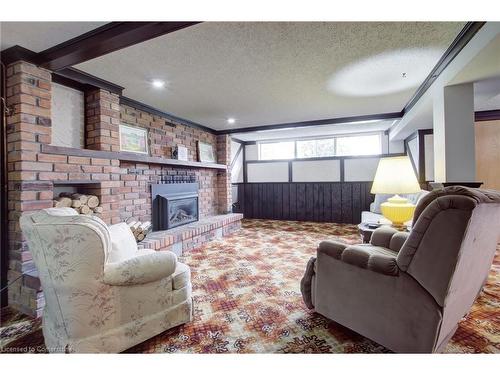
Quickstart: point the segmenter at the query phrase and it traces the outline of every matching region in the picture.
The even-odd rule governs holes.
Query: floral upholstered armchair
[[[51,208],[20,217],[21,227],[26,238],[39,274],[46,301],[43,316],[43,332],[48,350],[52,352],[120,352],[177,325],[190,321],[192,309],[190,271],[189,267],[177,261],[175,254],[169,251],[139,250],[128,226],[124,223],[108,226],[99,218],[81,215],[71,208]]]

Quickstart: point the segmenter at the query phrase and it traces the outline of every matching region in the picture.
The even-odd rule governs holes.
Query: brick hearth
[[[241,224],[242,214],[226,214],[222,215],[217,215],[206,218],[193,223],[168,230],[162,231],[158,231],[148,234],[145,240],[141,242],[140,247],[146,249],[151,249],[159,251],[163,251],[167,250],[172,251],[177,255],[181,255],[185,252],[201,246],[207,242],[215,238],[220,238],[236,231],[241,228]]]
[[[159,250],[174,250],[174,243],[182,243],[182,249],[187,250],[209,239],[239,228],[240,215],[212,218],[212,216],[231,212],[231,179],[229,170],[195,164],[197,141],[211,143],[217,151],[218,164],[230,165],[230,137],[226,135],[217,136],[210,132],[188,126],[129,106],[121,105],[119,96],[99,88],[91,88],[85,92],[85,138],[86,150],[69,149],[77,152],[56,151],[57,147],[50,146],[52,139],[51,118],[51,72],[26,62],[20,61],[9,65],[7,69],[7,104],[14,109],[14,114],[7,117],[9,213],[9,270],[8,277],[11,281],[25,274],[9,287],[9,305],[33,316],[40,316],[44,303],[43,296],[30,253],[19,227],[19,219],[22,214],[53,206],[54,187],[74,185],[78,191],[92,193],[100,198],[103,209],[102,219],[109,224],[132,220],[151,221],[151,201],[150,184],[159,182],[164,175],[194,176],[199,184],[199,203],[201,220],[197,228],[187,228],[183,234],[151,234],[142,245]],[[119,149],[119,123],[148,128],[151,157],[137,158],[122,158]],[[172,157],[173,148],[179,143],[188,148],[189,162],[179,165],[162,162]]]

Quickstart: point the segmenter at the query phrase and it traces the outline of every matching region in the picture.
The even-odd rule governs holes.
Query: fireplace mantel
[[[196,168],[206,168],[211,169],[226,170],[227,166],[223,164],[199,162],[193,161],[183,161],[175,159],[171,159],[138,154],[127,152],[123,152],[103,151],[55,146],[43,144],[41,150],[43,153],[87,157],[110,159],[115,159],[123,161],[137,162],[141,163],[152,164],[170,165],[174,166]]]

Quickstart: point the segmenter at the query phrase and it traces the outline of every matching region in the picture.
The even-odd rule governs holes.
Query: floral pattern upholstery
[[[112,238],[113,234],[121,231],[111,230],[99,218],[77,214],[72,208],[58,209],[44,210],[21,217],[21,227],[30,247],[40,278],[46,301],[43,317],[43,331],[47,348],[52,352],[120,352],[170,328],[190,321],[192,316],[191,285],[189,268],[176,260],[173,253],[157,253],[153,251],[137,251],[136,257],[131,258],[129,252],[120,263],[119,248],[112,248],[112,244],[120,243],[120,239]],[[133,245],[127,243],[128,253]],[[108,256],[114,252],[113,257]]]

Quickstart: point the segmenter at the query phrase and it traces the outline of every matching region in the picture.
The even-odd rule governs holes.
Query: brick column
[[[218,210],[220,214],[232,212],[232,195],[231,174],[229,168],[231,161],[231,139],[229,135],[217,135],[217,160],[219,164],[224,164],[228,166],[228,170],[218,172],[217,178],[218,200]]]
[[[40,174],[53,172],[53,161],[45,159],[43,154],[38,154],[42,144],[49,144],[51,140],[51,72],[29,63],[20,61],[9,65],[6,72],[7,84],[7,106],[14,111],[7,119],[7,147],[9,211],[9,270],[8,274],[9,282],[19,277],[23,273],[27,273],[9,287],[9,305],[27,314],[34,316],[40,316],[44,303],[43,297],[32,259],[20,230],[19,219],[22,213],[34,211],[52,206],[53,184],[49,181],[41,181]]]
[[[110,151],[120,151],[119,136],[120,111],[119,100],[119,96],[108,91],[100,89],[96,89],[85,93],[86,117],[86,148],[95,150]]]

